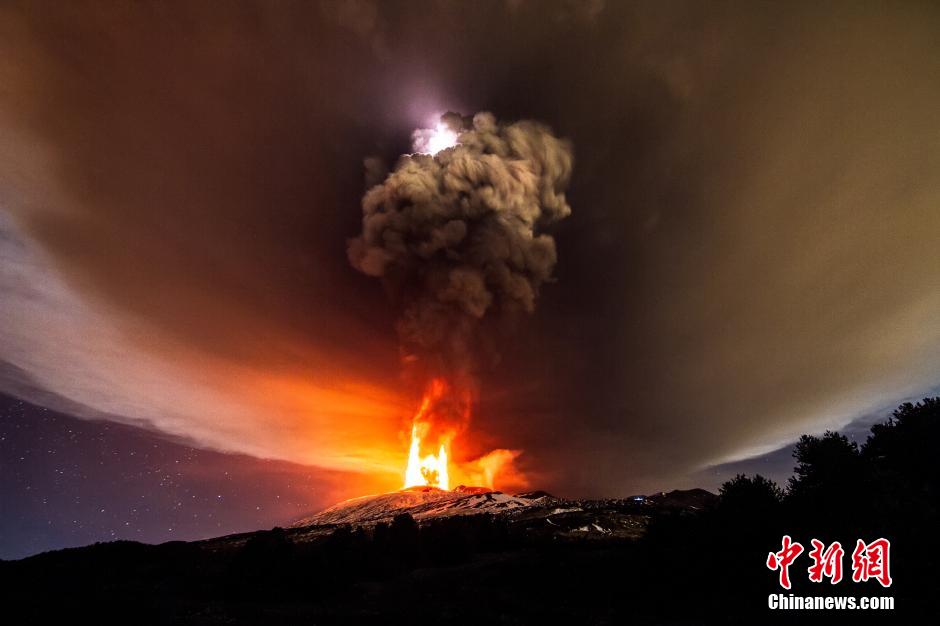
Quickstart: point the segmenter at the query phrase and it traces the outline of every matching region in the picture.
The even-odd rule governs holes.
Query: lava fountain
[[[419,486],[433,486],[445,490],[449,489],[448,457],[445,443],[441,444],[437,455],[430,454],[421,458],[420,451],[421,437],[418,432],[418,424],[412,426],[411,442],[407,469],[406,471],[404,488]]]
[[[458,432],[464,428],[469,421],[471,400],[470,392],[456,390],[442,378],[434,378],[427,387],[418,410],[412,420],[411,435],[408,462],[405,474],[404,488],[420,486],[431,486],[446,490],[450,489],[450,480],[449,455],[451,443]],[[422,455],[422,449],[435,451]]]

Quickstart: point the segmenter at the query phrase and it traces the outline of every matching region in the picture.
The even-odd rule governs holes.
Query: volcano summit
[[[342,524],[365,525],[391,520],[397,515],[408,514],[417,520],[438,517],[487,513],[496,514],[522,510],[544,505],[556,499],[543,492],[515,495],[511,495],[485,488],[459,486],[451,491],[428,486],[403,489],[395,492],[359,497],[341,502],[313,515],[302,518],[290,526],[295,527],[328,524]]]

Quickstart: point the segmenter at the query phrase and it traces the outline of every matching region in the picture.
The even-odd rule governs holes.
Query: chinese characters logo
[[[890,541],[884,538],[880,538],[866,544],[862,539],[858,539],[851,557],[853,582],[865,582],[871,579],[878,581],[885,588],[890,587],[892,583],[890,572]],[[837,541],[828,546],[814,537],[811,541],[812,550],[807,553],[813,562],[807,570],[810,582],[821,583],[825,577],[833,584],[839,583],[843,577],[843,559],[845,552],[841,544]],[[766,564],[771,571],[779,571],[779,584],[785,589],[791,589],[789,567],[804,551],[804,546],[798,542],[793,541],[789,535],[783,535],[780,551],[768,553]]]

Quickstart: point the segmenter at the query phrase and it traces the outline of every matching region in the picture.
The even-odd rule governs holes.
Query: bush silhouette
[[[739,473],[735,478],[724,483],[719,490],[720,500],[720,506],[735,512],[749,512],[747,513],[774,511],[778,509],[784,497],[782,489],[774,482],[758,474],[751,478]]]

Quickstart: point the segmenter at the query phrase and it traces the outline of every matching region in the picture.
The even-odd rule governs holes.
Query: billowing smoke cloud
[[[571,145],[555,137],[548,128],[531,120],[500,125],[491,113],[483,112],[466,119],[452,112],[442,117],[441,134],[456,133],[457,144],[433,154],[404,155],[383,182],[371,188],[364,196],[362,234],[349,242],[348,255],[355,269],[381,279],[402,312],[397,326],[405,361],[424,371],[460,376],[471,374],[482,352],[493,346],[488,334],[480,332],[489,317],[512,318],[518,313],[533,313],[540,286],[551,278],[557,255],[554,239],[542,229],[572,213],[564,193],[572,171]],[[415,135],[416,149],[434,145],[433,138],[418,130]]]

